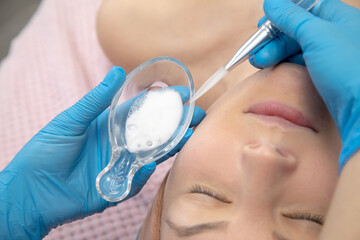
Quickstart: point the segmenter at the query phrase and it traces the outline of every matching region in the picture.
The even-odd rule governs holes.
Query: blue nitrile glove
[[[121,68],[115,66],[100,84],[73,106],[56,117],[28,142],[4,170],[0,174],[0,239],[39,239],[43,237],[53,228],[61,224],[93,214],[115,204],[103,200],[98,194],[95,187],[95,180],[98,174],[107,164],[111,157],[110,144],[108,138],[108,111],[103,112],[110,104],[113,97],[124,82],[125,74]],[[156,168],[156,164],[152,163],[141,168],[135,175],[132,186],[132,190],[128,198],[139,192]],[[197,108],[194,114],[192,126],[197,124],[201,121],[205,114],[202,109]],[[193,131],[189,130],[181,143],[165,158],[176,153],[191,135]]]
[[[340,172],[348,158],[360,147],[360,26],[360,10],[337,0],[320,0],[310,13],[288,0],[265,0],[264,9],[267,16],[283,33],[253,56],[250,61],[253,65],[261,68],[271,66],[283,60],[299,63],[305,63],[312,79],[336,124],[342,139],[343,145],[340,157]]]

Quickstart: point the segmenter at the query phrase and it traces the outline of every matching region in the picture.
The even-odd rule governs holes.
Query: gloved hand
[[[125,74],[121,68],[115,66],[107,75],[104,81],[74,105],[57,116],[27,143],[10,163],[0,174],[0,239],[39,239],[45,236],[52,228],[64,223],[102,211],[106,208],[116,204],[105,201],[98,194],[95,187],[95,180],[98,174],[107,164],[111,158],[110,144],[108,138],[108,111],[103,112],[110,104],[113,97],[124,82]],[[128,198],[138,193],[154,171],[156,167],[156,162],[145,166],[136,173],[132,185],[132,190]],[[202,109],[196,107],[191,126],[198,124],[206,114]],[[182,141],[171,153],[159,162],[175,154],[185,143],[193,131],[189,129]]]
[[[357,9],[337,0],[320,0],[310,13],[292,3],[290,0],[265,0],[264,8],[266,15],[272,23],[276,25],[283,33],[250,58],[250,62],[257,67],[268,67],[284,60],[300,63],[305,63],[315,86],[323,99],[330,113],[336,124],[342,139],[343,146],[340,158],[340,172],[348,159],[360,147],[360,26],[360,10]]]

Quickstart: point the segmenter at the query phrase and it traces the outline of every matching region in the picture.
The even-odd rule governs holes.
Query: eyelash
[[[323,225],[324,223],[324,217],[320,215],[314,215],[310,213],[296,213],[292,214],[283,214],[283,216],[291,219],[295,219],[306,220],[314,222],[320,225]]]
[[[292,219],[297,219],[311,221],[316,223],[320,225],[324,225],[324,217],[320,215],[316,215],[309,213],[294,213],[292,214],[283,214],[283,216]],[[227,203],[231,203],[231,202],[220,195],[211,191],[211,190],[203,186],[194,184],[191,188],[190,193],[198,193],[207,195],[216,199]]]
[[[193,185],[191,188],[190,193],[198,193],[207,195],[216,199],[223,202],[227,203],[231,203],[232,202],[228,200],[222,196],[218,194],[213,192],[209,189],[203,186],[197,185]]]

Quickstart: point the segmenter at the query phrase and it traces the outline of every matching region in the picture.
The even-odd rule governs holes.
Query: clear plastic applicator
[[[204,94],[223,78],[229,71],[239,64],[247,60],[250,54],[254,53],[278,35],[280,31],[268,20],[240,47],[231,59],[226,65],[219,68],[196,92],[193,102]],[[293,2],[303,8],[309,10],[314,7],[318,0],[290,0]]]

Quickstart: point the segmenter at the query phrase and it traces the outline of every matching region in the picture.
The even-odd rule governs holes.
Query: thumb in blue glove
[[[343,147],[340,157],[340,170],[360,145],[360,71],[359,67],[360,63],[360,10],[337,0],[320,0],[311,13],[304,10],[288,0],[264,0],[264,8],[267,18],[277,26],[284,34],[268,44],[251,58],[251,62],[257,67],[267,67],[290,58],[299,63],[305,63],[316,88],[323,99],[340,133],[343,143]]]
[[[95,180],[97,175],[107,164],[111,156],[111,152],[108,134],[108,111],[104,111],[110,104],[112,99],[125,80],[125,73],[120,67],[113,67],[101,83],[72,107],[57,116],[27,143],[10,163],[0,174],[0,239],[39,239],[43,237],[53,228],[66,222],[85,217],[94,213],[103,211],[107,207],[115,205],[102,199],[98,194],[95,187]],[[139,170],[134,178],[129,198],[138,193],[155,169],[156,164],[152,163]],[[204,116],[204,112],[196,108],[192,124],[198,124]],[[191,136],[191,129],[183,139],[182,144]],[[168,154],[175,154],[175,150]],[[178,145],[177,150],[183,146]]]

